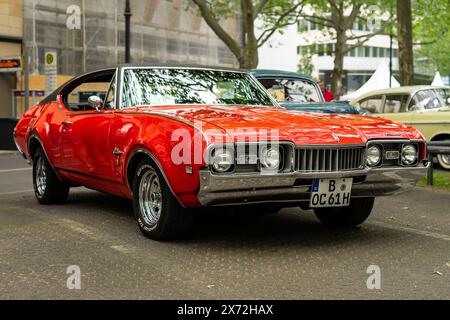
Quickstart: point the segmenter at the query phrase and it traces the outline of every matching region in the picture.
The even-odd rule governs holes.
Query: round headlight
[[[280,153],[278,148],[273,147],[270,147],[262,149],[261,154],[260,161],[263,168],[266,169],[275,170],[279,168],[280,162]]]
[[[366,157],[366,161],[367,165],[371,166],[375,166],[379,164],[381,160],[381,151],[379,147],[377,146],[372,146],[368,148]]]
[[[233,156],[231,151],[227,149],[216,149],[214,152],[212,161],[212,165],[213,169],[217,172],[225,172],[229,170],[233,166],[234,162]]]
[[[415,163],[416,163],[418,156],[416,147],[413,145],[405,145],[404,147],[403,145],[401,156],[402,163],[405,165],[411,165]]]

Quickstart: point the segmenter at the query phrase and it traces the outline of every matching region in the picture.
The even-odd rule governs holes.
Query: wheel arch
[[[33,160],[33,157],[36,151],[39,147],[42,148],[48,159],[48,157],[46,153],[42,143],[38,136],[34,133],[32,133],[29,138],[28,141],[27,147],[28,151],[28,154],[31,160]]]
[[[450,133],[439,133],[437,134],[430,139],[430,141],[435,141],[450,140]]]
[[[172,195],[176,198],[180,205],[184,207],[183,203],[180,200],[176,194],[173,190],[169,180],[167,177],[161,164],[155,155],[144,147],[140,147],[133,150],[130,154],[127,161],[125,169],[127,186],[131,193],[133,192],[133,186],[135,175],[136,170],[138,165],[142,160],[146,159],[150,159],[155,165],[161,173]]]

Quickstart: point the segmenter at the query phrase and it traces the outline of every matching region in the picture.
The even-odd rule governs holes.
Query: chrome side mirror
[[[100,97],[93,95],[88,98],[88,105],[96,109],[96,111],[100,112],[103,106],[103,101]]]

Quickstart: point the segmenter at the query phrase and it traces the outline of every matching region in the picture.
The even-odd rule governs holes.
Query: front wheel
[[[69,193],[70,188],[67,183],[60,181],[50,164],[42,148],[38,148],[34,154],[33,161],[33,184],[36,198],[40,204],[59,204],[66,201]]]
[[[441,167],[447,170],[450,170],[450,155],[448,155],[438,154],[437,157],[438,162]]]
[[[373,208],[374,202],[374,198],[373,197],[369,198],[359,198],[351,199],[350,206],[346,207],[334,208],[319,208],[313,209],[317,217],[323,224],[332,226],[351,227],[359,225],[363,223],[369,216]]]
[[[159,170],[150,159],[145,159],[138,164],[133,183],[133,204],[134,214],[141,232],[147,237],[154,240],[164,240],[176,237],[186,232],[191,222],[191,216],[189,212],[182,207],[172,193],[164,178]]]

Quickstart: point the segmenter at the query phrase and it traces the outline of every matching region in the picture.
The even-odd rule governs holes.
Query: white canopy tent
[[[444,84],[442,80],[442,78],[439,72],[436,72],[436,74],[432,83],[430,84],[433,86],[444,86]]]
[[[389,88],[389,79],[390,73],[389,68],[386,62],[387,61],[383,61],[378,67],[374,73],[368,81],[364,85],[354,92],[347,95],[343,97],[343,100],[352,100],[368,92],[375,90],[379,90]],[[401,87],[399,83],[392,75],[391,80],[391,88],[397,87]]]

